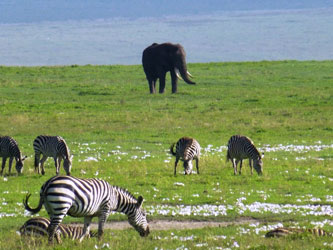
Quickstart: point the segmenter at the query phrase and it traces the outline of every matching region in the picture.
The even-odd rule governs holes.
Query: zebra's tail
[[[229,149],[227,152],[226,159],[226,164],[231,158],[229,153]]]
[[[41,209],[43,204],[43,199],[41,195],[39,202],[39,203],[37,208],[31,208],[28,204],[28,200],[31,195],[29,192],[26,196],[27,197],[23,200],[23,204],[26,210],[33,214],[34,214],[38,213]]]
[[[176,156],[176,153],[173,151],[175,143],[173,143],[170,147],[170,153],[174,156]]]

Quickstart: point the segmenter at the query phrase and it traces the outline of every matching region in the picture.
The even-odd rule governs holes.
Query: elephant
[[[154,43],[143,50],[142,60],[143,68],[147,78],[151,95],[152,94],[157,92],[155,87],[157,79],[159,78],[159,93],[164,93],[165,87],[165,81],[166,73],[170,71],[172,84],[172,93],[177,93],[177,78],[183,79],[186,83],[191,84],[196,84],[188,78],[193,76],[187,71],[186,61],[185,59],[186,55],[183,46],[179,44],[165,43],[160,44]]]

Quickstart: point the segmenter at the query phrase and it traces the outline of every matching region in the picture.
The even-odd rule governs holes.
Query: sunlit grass
[[[172,95],[170,83],[168,78],[166,93],[162,95],[151,95],[141,66],[103,66],[43,67],[0,67],[0,135],[11,135],[17,140],[24,155],[28,155],[22,176],[13,175],[0,178],[0,237],[10,241],[0,241],[0,249],[47,248],[46,240],[27,243],[14,232],[27,220],[21,200],[28,191],[32,193],[30,204],[37,207],[40,186],[55,173],[54,161],[50,158],[46,163],[46,176],[38,176],[34,172],[33,141],[38,134],[60,135],[65,138],[74,157],[72,175],[85,178],[103,178],[112,184],[126,188],[136,196],[141,195],[145,198],[144,206],[149,211],[164,205],[173,210],[175,215],[157,212],[147,215],[151,219],[232,221],[249,217],[260,221],[259,227],[279,223],[287,226],[314,227],[318,224],[328,231],[333,231],[332,218],[328,216],[333,202],[332,128],[333,84],[331,61],[311,62],[283,61],[279,62],[189,64],[192,73],[198,85],[192,86],[179,82],[179,93]],[[323,249],[332,247],[332,240],[303,237],[271,240],[263,238],[265,227],[258,235],[250,225],[236,225],[223,228],[184,230],[154,231],[147,239],[141,239],[135,230],[107,230],[102,241],[86,240],[82,243],[66,241],[55,249],[101,248],[106,243],[113,249],[134,249],[237,248],[236,243],[242,248],[249,246],[255,249],[288,249],[302,246]],[[234,134],[248,135],[260,149],[265,152],[263,177],[254,173],[252,177],[246,160],[241,176],[234,176],[230,162],[225,162],[227,140]],[[174,159],[168,152],[169,146],[183,136],[192,136],[198,140],[202,148],[200,163],[200,175],[185,176],[179,163],[177,177],[173,177]],[[207,213],[181,215],[179,206],[201,209],[207,205]],[[268,211],[241,209],[257,204],[268,206]],[[226,213],[211,214],[211,209],[220,205],[226,207]],[[82,223],[84,219],[66,217],[64,222]],[[110,216],[109,220],[127,220],[123,215],[115,214]],[[297,206],[288,213],[283,210],[288,204]],[[271,208],[271,204],[282,206],[276,214]],[[245,236],[241,228],[251,229]],[[48,216],[43,208],[40,216]],[[62,167],[60,173],[65,174]]]

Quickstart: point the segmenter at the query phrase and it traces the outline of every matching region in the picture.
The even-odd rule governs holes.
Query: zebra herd
[[[38,217],[29,220],[22,226],[20,230],[23,235],[48,235],[49,242],[53,242],[54,236],[59,244],[62,238],[69,238],[82,240],[93,235],[100,238],[103,234],[103,228],[106,221],[111,212],[115,211],[123,213],[128,216],[128,222],[139,232],[140,236],[147,236],[150,232],[145,211],[142,209],[143,197],[139,195],[138,200],[128,191],[117,186],[111,186],[107,181],[96,179],[82,179],[71,176],[72,157],[65,141],[61,136],[50,136],[40,135],[33,141],[33,147],[35,154],[34,164],[35,170],[38,174],[45,175],[44,163],[48,157],[52,157],[55,163],[56,175],[45,182],[40,189],[40,197],[38,206],[35,208],[31,208],[28,203],[29,198],[32,194],[27,194],[23,202],[25,209],[33,214],[38,213],[44,206],[51,220]],[[171,145],[170,152],[176,159],[174,169],[174,175],[176,175],[176,170],[179,160],[183,161],[185,175],[192,173],[192,161],[196,160],[196,166],[197,174],[199,174],[200,145],[194,138],[182,137],[175,143]],[[260,154],[253,144],[251,140],[243,136],[234,136],[229,140],[227,158],[232,159],[235,170],[238,161],[248,158],[254,162],[254,167],[258,173],[262,173],[262,163]],[[0,138],[0,155],[3,159],[1,173],[2,175],[7,158],[9,158],[9,175],[14,157],[16,161],[16,169],[19,175],[23,170],[23,162],[27,156],[23,157],[16,141],[7,135]],[[78,217],[84,217],[84,227],[67,227],[61,224],[62,220],[67,215]],[[98,217],[98,232],[94,234],[90,233],[90,225],[93,217]],[[63,165],[66,172],[66,176],[59,176],[59,170],[62,160],[64,161]],[[39,158],[43,155],[42,159]]]
[[[70,155],[69,149],[64,139],[59,136],[52,136],[40,135],[34,140],[33,145],[35,156],[34,163],[35,171],[39,174],[45,175],[44,164],[48,157],[52,157],[54,159],[56,171],[56,175],[58,175],[60,170],[61,161],[64,161],[63,166],[67,175],[71,176],[72,157],[74,156]],[[261,155],[253,143],[248,137],[240,135],[235,135],[230,138],[228,142],[227,161],[231,159],[233,166],[235,176],[237,173],[237,166],[240,161],[239,175],[241,171],[243,159],[249,159],[249,163],[251,170],[251,174],[253,174],[253,166],[259,175],[263,173],[263,164],[262,159],[264,154]],[[185,175],[191,174],[193,169],[192,162],[194,159],[196,162],[197,175],[199,172],[200,144],[194,138],[186,137],[182,137],[177,142],[172,144],[170,148],[170,153],[177,158],[176,159],[174,169],[174,175],[176,175],[176,170],[179,160],[183,161],[183,164]],[[23,170],[23,162],[27,157],[22,155],[17,143],[11,136],[0,136],[0,157],[2,157],[2,167],[0,173],[2,176],[4,170],[7,158],[9,158],[9,173],[10,175],[13,160],[15,157],[16,163],[16,169],[19,175]],[[176,144],[176,150],[174,153],[174,147]],[[39,158],[43,155],[42,159]]]
[[[72,157],[64,139],[59,136],[46,136],[40,135],[34,140],[33,145],[35,156],[34,166],[37,173],[45,174],[44,163],[48,157],[52,157],[55,163],[56,175],[45,182],[40,189],[39,205],[35,208],[31,208],[28,203],[31,193],[27,194],[23,202],[25,209],[34,215],[44,207],[51,219],[36,217],[28,220],[20,229],[21,235],[47,235],[50,243],[56,238],[57,242],[61,243],[61,238],[77,239],[81,242],[85,238],[95,237],[102,238],[104,225],[110,213],[114,211],[126,214],[130,225],[143,237],[148,236],[150,232],[146,214],[142,208],[143,196],[136,198],[128,191],[117,186],[113,186],[104,180],[96,179],[82,179],[71,176]],[[234,135],[229,139],[226,160],[231,160],[235,176],[237,172],[237,166],[240,161],[239,175],[241,173],[242,161],[247,158],[253,175],[253,168],[260,176],[263,172],[263,157],[248,137],[239,135]],[[196,160],[196,170],[199,175],[200,144],[194,138],[183,137],[170,146],[170,154],[176,157],[174,168],[174,175],[176,175],[176,170],[179,160],[183,161],[184,175],[192,174],[192,161]],[[16,141],[8,136],[2,136],[0,140],[0,155],[3,159],[1,172],[2,176],[7,157],[9,160],[9,174],[14,157],[16,161],[16,169],[18,173],[22,173],[25,156],[23,157]],[[277,237],[295,233],[309,232],[315,235],[332,235],[322,230],[305,230],[289,228],[279,228],[267,233],[265,237]],[[66,215],[74,217],[84,217],[84,228],[64,225],[60,223]],[[90,225],[93,217],[98,217],[98,232],[90,233]],[[65,160],[63,165],[67,175],[63,177],[59,175],[61,160]]]

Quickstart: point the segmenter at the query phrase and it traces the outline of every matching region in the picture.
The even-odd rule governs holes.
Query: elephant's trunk
[[[187,71],[186,63],[184,59],[182,59],[180,64],[176,65],[175,70],[176,75],[179,77],[178,71],[180,73],[181,77],[186,83],[191,84],[195,84],[195,82],[191,81],[190,78],[191,77],[193,76]]]

